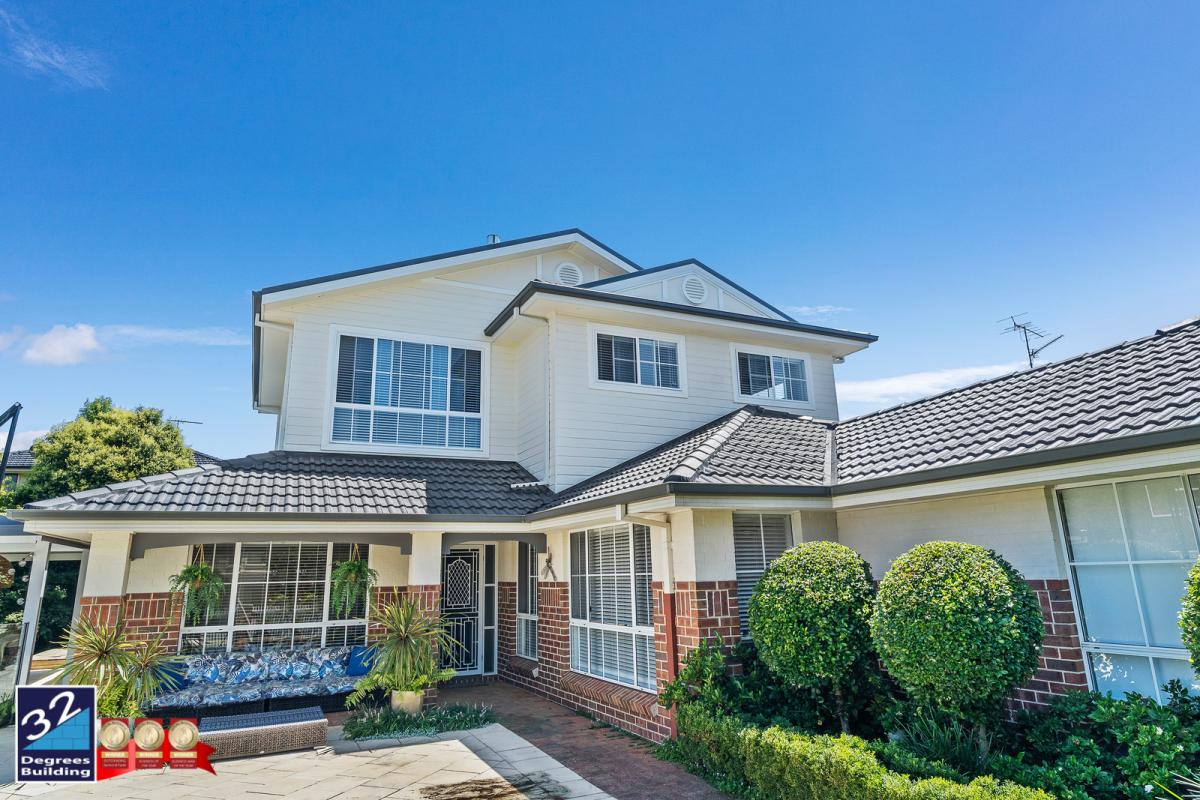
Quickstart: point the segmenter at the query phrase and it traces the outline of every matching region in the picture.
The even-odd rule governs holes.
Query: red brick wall
[[[1067,579],[1028,580],[1038,597],[1045,623],[1045,637],[1038,671],[1030,682],[1016,693],[1013,703],[1013,707],[1029,709],[1045,706],[1053,696],[1062,695],[1070,691],[1087,688],[1086,663],[1080,645],[1079,633]]]
[[[406,594],[406,586],[374,586],[372,590],[371,601],[367,611],[369,619],[372,615],[374,610],[380,606],[389,604],[403,598]],[[367,634],[368,644],[376,641],[380,636],[380,626],[369,623]]]
[[[498,641],[497,666],[498,672],[503,673],[511,666],[512,660],[516,658],[516,619],[517,587],[515,582],[499,581],[497,585],[497,607]]]
[[[740,637],[740,623],[738,609],[736,580],[725,581],[677,582],[675,595],[676,615],[676,631],[679,663],[703,641],[719,635],[729,644],[735,643]]]
[[[124,617],[131,639],[148,640],[165,633],[167,646],[173,650],[178,646],[184,608],[184,598],[182,593],[132,593],[125,595]]]
[[[416,600],[422,609],[435,614],[440,614],[441,590],[440,584],[432,585],[410,585],[405,588],[407,595]]]
[[[80,615],[94,623],[102,623],[113,626],[119,620],[124,599],[120,596],[86,596],[81,598],[80,609]]]

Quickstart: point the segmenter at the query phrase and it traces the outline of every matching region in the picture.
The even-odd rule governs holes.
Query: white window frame
[[[733,398],[736,402],[770,406],[782,406],[790,408],[815,408],[814,393],[815,384],[813,374],[811,353],[787,350],[765,346],[737,343],[730,344]],[[767,398],[741,394],[738,353],[745,353],[749,355],[760,355],[768,357],[780,357],[802,361],[804,365],[806,387],[809,399],[803,401],[780,398]]]
[[[516,601],[516,656],[533,661],[538,661],[538,589],[538,553],[534,546],[524,542],[518,542],[518,583]],[[519,552],[520,548],[529,548],[528,562],[532,574],[520,575],[520,561]],[[520,612],[521,586],[527,586],[526,591],[531,591],[530,602],[531,612]],[[534,626],[534,635],[531,647],[523,633],[525,626],[530,623]]]
[[[327,391],[323,414],[322,450],[339,452],[384,453],[404,455],[443,455],[461,458],[488,458],[490,449],[490,342],[439,337],[409,331],[387,330],[341,325],[330,325],[327,373]],[[339,342],[342,335],[379,339],[383,338],[417,343],[477,350],[481,353],[480,400],[480,449],[466,448],[365,443],[335,441],[332,437],[334,412],[336,405]],[[390,413],[430,413],[429,410],[361,404],[344,404],[340,405],[373,412],[382,411]],[[434,412],[448,415],[474,416],[463,412]],[[372,382],[372,398],[374,395],[374,382]]]
[[[1182,478],[1194,528],[1200,532],[1200,514],[1190,482],[1193,477],[1200,479],[1200,472],[1184,470],[1172,470],[1110,478],[1057,484],[1053,486],[1051,505],[1057,529],[1056,540],[1067,577],[1077,634],[1084,657],[1084,669],[1088,690],[1097,691],[1090,655],[1096,653],[1142,657],[1148,658],[1156,699],[1163,701],[1155,660],[1162,659],[1189,661],[1190,657],[1186,649],[1142,645],[1114,644],[1087,641],[1081,595],[1075,577],[1075,565],[1115,565],[1132,567],[1139,564],[1159,564],[1186,563],[1178,560],[1130,560],[1114,562],[1073,561],[1068,540],[1068,526],[1061,493],[1065,490],[1095,486],[1112,486],[1123,535],[1128,546],[1124,520],[1120,513],[1120,499],[1116,492],[1116,484],[1177,477]],[[1143,628],[1143,636],[1148,640],[1145,629],[1145,615],[1141,606],[1141,595],[1137,591],[1135,582],[1135,600],[1138,604],[1139,621]]]
[[[630,557],[630,597],[633,625],[627,626],[576,619],[572,615],[574,565],[570,563],[571,547],[571,538],[574,533],[580,533],[612,527],[621,527],[621,523],[611,524],[598,524],[569,530],[566,538],[568,559],[567,568],[568,608],[568,661],[571,671],[616,685],[656,695],[658,689],[638,686],[636,682],[639,662],[637,636],[649,636],[654,646],[656,663],[657,659],[657,644],[653,622],[654,608],[650,609],[652,625],[637,625],[637,568],[633,537],[633,523],[624,523],[626,533],[629,537]],[[572,651],[570,631],[572,627],[632,634],[633,640],[633,665],[634,683],[627,683],[587,671],[581,671],[575,668],[575,655]],[[657,663],[650,665],[650,674],[654,676],[657,688]],[[653,571],[651,577],[651,602],[653,605]],[[650,556],[653,560],[653,539],[651,539]]]
[[[229,604],[225,625],[188,626],[185,614],[181,624],[177,651],[182,650],[184,637],[189,634],[222,633],[226,635],[225,653],[231,653],[235,633],[240,630],[293,630],[299,628],[321,628],[321,647],[325,647],[328,632],[330,628],[368,626],[369,618],[330,619],[329,611],[332,567],[334,542],[290,541],[272,541],[268,542],[234,542],[233,572],[229,585]],[[305,545],[324,544],[327,548],[325,566],[325,600],[320,621],[242,625],[235,624],[239,572],[243,544],[265,545]],[[369,616],[372,600],[368,595],[365,599],[364,607]],[[189,558],[193,557],[190,549],[206,545],[189,545]],[[231,543],[213,543],[213,547]]]
[[[666,396],[681,398],[688,398],[685,337],[681,335],[593,323],[587,325],[588,345],[588,365],[589,387],[600,390]],[[650,339],[676,345],[679,377],[679,387],[675,388],[611,381],[600,380],[598,376],[598,359],[597,336],[603,334],[638,339]],[[640,359],[638,373],[640,381]],[[639,348],[635,347],[635,352],[640,352]]]

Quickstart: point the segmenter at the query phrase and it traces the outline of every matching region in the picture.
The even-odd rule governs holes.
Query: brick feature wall
[[[374,586],[371,591],[371,601],[367,610],[368,618],[372,616],[375,609],[395,602],[403,598],[406,594],[406,586]],[[367,638],[368,643],[372,643],[378,640],[382,634],[379,625],[368,623]]]
[[[538,582],[538,660],[536,664],[515,655],[515,584],[500,584],[500,613],[501,639],[499,665],[500,676],[505,680],[570,708],[651,740],[661,741],[671,735],[671,719],[665,710],[659,707],[654,694],[585,675],[571,672],[569,638],[569,590],[566,582]],[[659,670],[663,668],[663,654],[658,634],[662,615],[661,590],[655,593],[656,642],[660,645]],[[513,632],[506,636],[506,627]]]
[[[125,595],[124,618],[131,638],[141,640],[149,640],[161,634],[167,634],[165,641],[168,647],[173,651],[178,645],[184,610],[184,597],[182,593],[161,592],[163,593],[133,593]]]
[[[1013,706],[1018,709],[1031,709],[1046,706],[1052,697],[1087,688],[1086,663],[1080,644],[1079,633],[1067,579],[1028,580],[1037,595],[1045,622],[1045,635],[1039,668],[1033,679],[1015,694]]]
[[[503,673],[514,666],[513,662],[517,660],[516,651],[516,619],[517,587],[515,582],[497,582],[498,644],[497,672]],[[529,667],[534,663],[523,659]]]
[[[123,600],[122,596],[86,596],[81,599],[80,610],[81,617],[85,618],[94,623],[101,623],[109,625],[115,625],[121,614]]]
[[[404,587],[407,595],[416,600],[420,608],[435,615],[440,615],[441,589],[440,583],[432,585],[411,585]]]
[[[679,665],[702,641],[720,635],[730,646],[740,639],[740,628],[736,580],[725,581],[677,582],[675,596],[676,620],[676,634],[679,651],[677,657]]]

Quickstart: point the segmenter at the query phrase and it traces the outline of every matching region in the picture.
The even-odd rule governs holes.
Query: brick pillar
[[[124,599],[120,596],[84,596],[80,602],[80,616],[94,623],[101,623],[109,625],[115,625],[120,617]]]
[[[1087,689],[1086,662],[1080,644],[1079,633],[1068,581],[1064,579],[1028,580],[1038,597],[1045,623],[1045,634],[1039,668],[1034,677],[1026,686],[1016,692],[1013,703],[1014,708],[1033,709],[1046,706],[1053,697],[1063,695],[1074,690]]]
[[[136,640],[150,640],[161,634],[166,634],[165,644],[173,651],[178,647],[184,609],[184,593],[157,592],[155,593],[134,593],[126,594],[124,600],[124,618],[129,638]]]
[[[410,585],[405,588],[406,595],[415,600],[421,609],[434,616],[440,615],[441,590],[441,584],[434,584],[430,585]]]
[[[371,618],[379,607],[394,603],[404,598],[406,594],[406,586],[376,586],[371,588],[371,596],[367,611],[368,618]],[[378,625],[368,623],[367,637],[368,643],[373,643],[380,638],[381,630]]]
[[[555,686],[559,684],[561,677],[570,671],[569,619],[570,615],[568,583],[563,582],[538,581],[538,658],[540,681]]]
[[[516,627],[517,583],[509,581],[499,581],[497,585],[498,639],[498,650],[497,669],[500,674],[506,672],[510,666],[512,660],[516,655]]]
[[[713,581],[676,581],[675,603],[678,663],[682,664],[687,655],[703,641],[718,635],[728,644],[736,643],[740,637],[740,622],[738,608],[736,579]]]

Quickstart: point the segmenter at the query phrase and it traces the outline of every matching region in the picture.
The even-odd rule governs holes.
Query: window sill
[[[649,691],[616,683],[597,677],[570,671],[563,674],[560,680],[561,686],[567,692],[600,704],[616,708],[643,718],[657,717],[661,712],[657,702],[657,695]]]
[[[534,677],[533,673],[539,668],[539,661],[523,656],[514,653],[510,659],[508,666],[509,671],[516,673],[525,677],[532,678]]]

